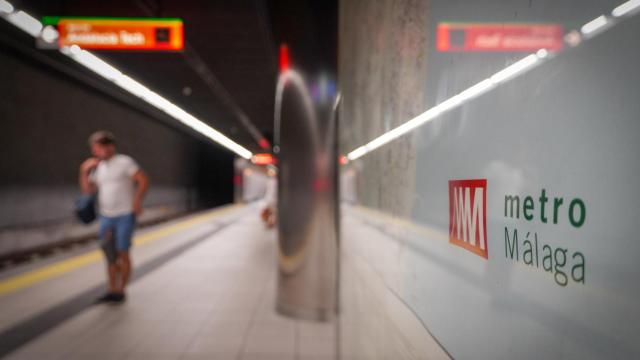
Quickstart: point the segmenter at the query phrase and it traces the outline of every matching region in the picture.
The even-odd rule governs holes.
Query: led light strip
[[[500,84],[523,74],[542,62],[550,53],[545,49],[540,49],[535,53],[531,54],[502,70],[438,104],[423,113],[348,153],[347,157],[351,162],[384,145],[406,134],[451,110],[459,107],[470,100],[493,89]],[[598,17],[590,21],[581,27],[582,39],[589,39],[615,24],[617,19],[634,14],[640,9],[640,0],[630,0],[616,7],[611,13],[612,18],[604,15]]]
[[[61,48],[60,52],[95,73],[135,96],[140,98],[149,104],[166,113],[173,118],[245,159],[250,159],[253,154],[248,150],[197,118],[158,94],[154,92],[101,59],[90,52],[82,49],[76,45]],[[16,11],[12,4],[4,0],[0,0],[0,17],[37,39],[44,35],[43,26],[39,20],[22,11]],[[57,32],[53,33],[49,31],[44,41],[51,42],[57,38]]]

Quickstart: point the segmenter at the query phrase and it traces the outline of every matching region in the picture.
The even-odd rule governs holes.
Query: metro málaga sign
[[[43,24],[56,27],[59,34],[58,43],[59,47],[76,45],[86,49],[121,50],[152,51],[179,51],[183,50],[184,45],[182,20],[177,18],[113,18],[91,17],[60,17],[48,16],[43,18]]]

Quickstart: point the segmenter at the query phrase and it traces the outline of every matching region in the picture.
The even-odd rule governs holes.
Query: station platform
[[[334,359],[336,354],[336,325],[331,322],[318,323],[294,320],[277,314],[275,310],[276,284],[276,232],[265,228],[259,218],[259,208],[252,204],[227,206],[139,230],[135,238],[132,253],[134,272],[128,289],[126,302],[122,304],[94,304],[95,300],[104,292],[105,273],[103,256],[97,248],[86,248],[68,252],[3,272],[0,276],[0,357],[11,359]]]

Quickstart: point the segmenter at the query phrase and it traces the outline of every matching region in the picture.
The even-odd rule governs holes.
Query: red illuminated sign
[[[450,242],[474,253],[484,258],[488,258],[487,238],[486,229],[486,179],[475,179],[473,180],[455,180],[449,181],[449,214],[450,221],[449,232]]]
[[[256,164],[257,165],[273,165],[277,163],[276,158],[272,155],[268,153],[263,153],[261,154],[255,154],[251,159],[252,163]]]
[[[437,30],[437,50],[443,52],[530,52],[545,49],[551,51],[563,49],[563,29],[561,25],[553,24],[483,24],[461,23],[439,23]]]
[[[289,54],[288,47],[285,43],[280,46],[279,55],[279,64],[280,72],[284,72],[288,70],[289,68]]]
[[[179,51],[183,49],[184,45],[182,20],[171,18],[88,18],[67,17],[44,17],[43,23],[56,26],[59,33],[58,43],[60,47],[75,45],[85,49],[155,51]]]

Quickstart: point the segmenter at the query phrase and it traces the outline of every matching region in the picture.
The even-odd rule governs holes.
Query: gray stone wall
[[[398,1],[379,1],[355,0],[340,2],[339,41],[339,79],[343,100],[340,114],[341,124],[341,134],[340,145],[342,153],[347,153],[424,111],[426,102],[425,85],[427,80],[428,18],[428,2],[412,0]],[[410,216],[415,175],[415,162],[413,137],[409,135],[377,151],[375,155],[362,159],[362,168],[357,179],[358,198],[362,204],[402,216]]]

